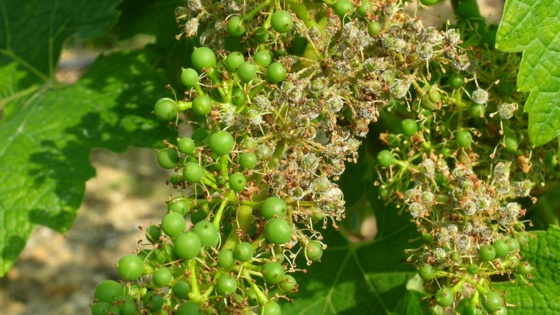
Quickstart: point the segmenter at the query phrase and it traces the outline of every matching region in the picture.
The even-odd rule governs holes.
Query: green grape
[[[218,131],[210,135],[209,142],[209,147],[216,155],[221,156],[228,155],[234,147],[235,142],[233,136],[229,132],[225,131]]]
[[[407,136],[411,136],[417,133],[418,131],[418,124],[412,119],[406,119],[402,121],[401,122],[401,127],[403,134],[405,134]]]
[[[281,282],[284,276],[284,268],[281,263],[275,262],[268,262],[263,265],[262,270],[263,277],[266,282],[273,285],[277,284]]]
[[[232,190],[236,192],[240,192],[244,190],[246,186],[247,182],[246,177],[241,173],[238,172],[231,175],[230,174],[229,181],[229,186]]]
[[[179,159],[179,156],[176,150],[172,148],[163,148],[165,149],[158,150],[157,153],[157,161],[160,166],[166,169],[172,169],[176,167]]]
[[[223,268],[226,269],[230,269],[234,264],[234,258],[233,251],[232,251],[228,249],[224,249],[219,252],[217,257],[218,259],[218,265]]]
[[[234,250],[233,253],[234,258],[241,262],[245,262],[249,261],[253,258],[254,252],[254,250],[251,244],[247,242],[241,242],[236,245]]]
[[[160,120],[165,121],[172,121],[176,119],[178,111],[176,102],[174,100],[167,98],[160,98],[156,103],[154,107],[154,113],[156,117]]]
[[[198,163],[194,162],[187,162],[183,170],[183,176],[185,180],[191,183],[200,183],[202,180],[204,176],[204,169]]]
[[[242,81],[247,83],[254,79],[257,75],[257,69],[256,65],[250,62],[245,61],[238,66],[237,73],[238,75],[241,80]]]
[[[228,71],[232,72],[236,72],[238,68],[245,60],[244,56],[240,52],[234,51],[229,54],[223,61],[224,65]]]
[[[273,62],[275,63],[270,64],[267,69],[267,78],[269,82],[274,83],[279,83],[285,80],[287,75],[287,71],[285,67],[282,63],[278,62]]]
[[[423,280],[428,281],[435,279],[437,274],[437,271],[435,267],[427,264],[422,266],[418,269],[418,272],[420,276]]]
[[[243,19],[241,16],[235,15],[231,17],[230,17],[227,24],[227,29],[230,35],[234,37],[242,36],[245,32],[246,28],[244,24]]]
[[[166,267],[161,267],[157,269],[156,269],[153,275],[152,276],[152,281],[156,287],[164,287],[169,285],[173,279],[173,275],[171,271]]]
[[[191,290],[189,283],[183,280],[178,280],[172,287],[172,292],[177,298],[182,299],[187,299],[189,294]]]
[[[172,238],[176,236],[185,231],[186,227],[186,222],[184,218],[181,214],[174,212],[170,212],[163,217],[161,224],[161,228],[165,234]]]
[[[272,60],[272,56],[270,52],[267,50],[259,50],[253,57],[254,61],[259,65],[262,67],[266,67],[269,66]]]
[[[502,305],[499,309],[494,312],[493,315],[507,315],[508,313],[507,307]]]
[[[176,196],[168,202],[167,207],[168,211],[171,212],[175,212],[180,214],[184,216],[186,215],[190,208],[188,200],[181,196]]]
[[[197,70],[201,71],[206,68],[207,69],[214,67],[216,64],[216,56],[214,52],[210,48],[206,47],[199,47],[195,48],[191,56],[191,61],[193,65]]]
[[[498,292],[493,291],[489,291],[484,294],[482,300],[482,305],[487,311],[491,313],[496,311],[500,309],[503,305],[503,299],[500,293]]]
[[[282,314],[281,309],[277,302],[270,300],[264,304],[261,308],[259,315],[280,315]]]
[[[260,27],[256,29],[254,33],[254,39],[256,43],[261,44],[266,43],[268,40],[270,35],[268,30],[262,27]]]
[[[475,103],[471,105],[470,110],[471,115],[475,118],[480,118],[484,117],[485,111],[485,105]]]
[[[119,274],[123,279],[128,281],[132,281],[136,280],[141,277],[144,270],[144,263],[142,259],[136,255],[132,254],[128,254],[130,255],[123,256],[118,262],[116,266]]]
[[[136,304],[133,299],[130,298],[125,300],[124,299],[118,302],[117,305],[120,305],[119,309],[120,311],[120,315],[139,315],[141,314],[136,305]]]
[[[191,68],[187,68],[182,70],[181,75],[181,81],[186,87],[191,88],[196,87],[199,83],[199,76],[196,70]]]
[[[519,143],[516,137],[511,135],[506,135],[504,138],[504,143],[508,151],[513,152],[517,151],[518,147],[519,147]]]
[[[424,5],[425,5],[429,6],[437,4],[440,1],[438,0],[418,0]]]
[[[478,265],[474,263],[470,264],[467,268],[467,270],[470,274],[475,275],[478,273],[478,269],[479,269]]]
[[[212,110],[213,102],[211,98],[209,96],[205,95],[199,95],[193,100],[192,105],[192,109],[194,113],[201,116],[205,116],[209,114]]]
[[[354,9],[354,7],[353,3],[349,0],[338,0],[334,3],[333,8],[334,12],[341,18],[351,15]]]
[[[234,88],[232,91],[232,103],[237,106],[239,106],[244,105],[247,101],[247,97],[243,89],[239,88]]]
[[[435,299],[437,304],[442,307],[447,307],[454,303],[455,296],[454,292],[449,288],[445,287],[437,291],[435,295]]]
[[[105,315],[109,314],[109,310],[112,306],[110,303],[106,302],[98,302],[94,304],[93,304],[91,308],[91,314],[94,315]]]
[[[177,146],[179,151],[185,154],[192,155],[196,149],[196,145],[193,139],[189,137],[183,137],[178,139],[178,144]]]
[[[105,280],[96,287],[95,291],[94,296],[97,301],[104,302],[112,303],[112,301],[124,295],[124,287],[116,281],[112,280]]]
[[[361,4],[356,10],[357,14],[363,17],[367,16],[369,14],[374,12],[374,9],[370,1],[363,0]]]
[[[394,160],[395,160],[392,154],[389,150],[382,150],[377,154],[377,158],[380,164],[385,167],[388,167],[394,164]]]
[[[201,221],[195,224],[191,231],[198,235],[201,241],[203,246],[210,247],[216,247],[218,244],[220,239],[220,235],[218,230],[215,225],[208,221]]]
[[[531,273],[533,269],[532,265],[529,262],[525,261],[517,266],[517,272],[522,275],[527,275]]]
[[[245,291],[245,294],[247,298],[247,300],[250,306],[254,306],[259,304],[258,296],[256,292],[251,288],[250,288]]]
[[[308,244],[305,247],[305,256],[311,261],[320,261],[321,258],[323,254],[323,247],[321,243],[319,241],[315,240],[310,240]]]
[[[262,202],[260,206],[263,217],[267,220],[272,218],[276,216],[277,217],[284,218],[286,215],[288,210],[287,205],[283,199],[276,197],[269,197]]]
[[[494,260],[496,256],[496,252],[495,248],[491,245],[483,245],[479,250],[479,256],[482,261],[490,261]]]
[[[164,303],[164,299],[162,295],[160,295],[153,291],[148,291],[144,296],[142,300],[144,307],[145,308],[152,312],[157,312],[162,309]]]
[[[199,237],[195,233],[191,232],[187,232],[178,235],[174,241],[174,252],[178,257],[183,259],[188,260],[195,258],[200,252],[202,248],[202,242]]]
[[[152,224],[146,229],[145,234],[146,238],[150,243],[154,244],[160,242],[161,232],[161,228],[160,228],[157,226]]]
[[[175,315],[202,315],[202,313],[199,305],[193,302],[186,302],[179,307],[176,312]]]
[[[292,229],[289,223],[285,219],[281,218],[271,218],[265,226],[265,236],[268,241],[273,244],[280,245],[284,244],[290,240],[292,233]]]
[[[464,78],[462,75],[455,73],[454,73],[450,75],[448,79],[448,83],[452,88],[457,89],[458,89],[463,86],[464,82]]]
[[[250,152],[244,152],[246,153],[242,153],[239,157],[238,162],[242,168],[251,170],[255,168],[257,166],[258,162],[257,156],[254,153]]]
[[[286,33],[290,31],[293,27],[293,19],[290,13],[286,11],[282,10],[277,10],[272,16],[271,21],[271,25],[274,30],[279,33]]]
[[[496,257],[499,258],[504,258],[509,252],[509,246],[506,240],[502,239],[500,239],[496,241],[491,245],[494,247],[496,253]]]
[[[230,277],[227,275],[222,275],[219,279],[217,285],[217,289],[219,293],[226,295],[233,294],[237,289],[237,280],[234,278]]]
[[[368,34],[373,37],[374,37],[380,34],[382,29],[382,27],[380,23],[376,21],[371,21],[368,25]]]
[[[462,148],[469,148],[471,145],[473,139],[471,133],[467,130],[459,130],[456,135],[456,141],[458,146]]]
[[[520,245],[518,241],[514,238],[509,238],[506,240],[506,244],[507,242],[509,248],[509,252],[516,251],[520,248]]]
[[[294,292],[297,290],[298,286],[296,279],[293,276],[289,275],[285,275],[280,283],[278,284],[281,290],[285,292]]]

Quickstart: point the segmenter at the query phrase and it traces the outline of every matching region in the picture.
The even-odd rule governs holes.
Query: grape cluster
[[[168,142],[156,154],[161,167],[175,171],[168,181],[177,192],[167,200],[167,211],[160,223],[145,228],[146,243],[138,250],[121,258],[116,267],[124,282],[105,281],[97,287],[92,314],[247,314],[280,314],[278,300],[291,298],[298,286],[292,273],[304,270],[297,263],[320,261],[325,248],[319,228],[334,226],[345,216],[343,193],[336,183],[347,162],[356,161],[359,148],[372,124],[387,115],[403,117],[399,131],[381,134],[387,149],[378,152],[380,197],[401,204],[409,212],[426,242],[421,248],[409,251],[409,260],[418,266],[420,275],[427,285],[442,285],[433,295],[433,305],[443,309],[463,301],[492,312],[506,306],[500,295],[490,289],[489,276],[513,272],[529,279],[531,266],[520,261],[519,244],[526,236],[518,219],[525,211],[511,198],[529,196],[535,178],[512,176],[509,171],[521,169],[527,175],[532,166],[526,159],[528,141],[520,143],[508,121],[515,121],[519,114],[511,93],[498,99],[478,85],[490,81],[479,73],[473,54],[461,46],[461,33],[453,27],[443,31],[427,26],[402,11],[403,3],[395,0],[373,1],[213,1],[193,0],[176,10],[176,18],[183,31],[178,37],[198,37],[200,45],[191,53],[190,66],[179,71],[183,87],[172,88],[175,98],[162,98],[155,103],[154,115],[176,129],[183,121],[195,129],[190,135]],[[477,151],[472,144],[482,138],[495,140],[498,133],[504,139],[495,148],[491,165],[477,160],[491,148]],[[502,129],[484,131],[480,128],[487,119],[500,119]],[[486,166],[494,170],[485,178],[478,175]],[[462,293],[468,285],[476,288],[475,293]],[[515,164],[504,162],[513,156],[517,157]]]

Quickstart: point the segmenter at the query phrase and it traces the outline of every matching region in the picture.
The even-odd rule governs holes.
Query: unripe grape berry
[[[191,183],[199,183],[201,182],[204,175],[204,171],[202,167],[196,162],[187,162],[183,170],[183,176],[185,180]]]
[[[533,268],[531,264],[529,262],[525,261],[517,266],[517,272],[522,275],[527,275],[532,272]]]
[[[237,73],[242,82],[249,82],[254,79],[257,75],[257,68],[255,64],[245,61],[239,65],[238,70],[237,68]]]
[[[187,299],[189,294],[191,290],[189,283],[183,280],[179,280],[171,288],[173,293],[177,298],[182,299]]]
[[[158,150],[157,153],[157,161],[160,166],[166,169],[172,169],[177,166],[177,164],[179,160],[179,156],[176,150],[172,148],[163,148],[165,149]]]
[[[230,35],[234,37],[242,36],[245,32],[246,28],[244,24],[242,16],[234,15],[228,21],[227,25],[227,29]]]
[[[177,109],[177,105],[175,101],[169,98],[160,98],[156,103],[154,107],[154,113],[156,117],[160,120],[165,121],[172,121],[176,119],[178,111]]]
[[[168,202],[167,207],[167,208],[169,212],[175,212],[185,216],[189,210],[189,205],[188,200],[181,196],[176,196]]]
[[[354,9],[354,7],[353,3],[349,0],[338,0],[334,3],[333,8],[334,12],[341,18],[351,15]]]
[[[468,148],[471,146],[472,140],[472,134],[467,130],[459,130],[456,135],[456,141],[458,146],[464,148]]]
[[[268,30],[262,27],[260,27],[256,29],[254,33],[254,39],[256,43],[261,44],[267,42],[268,39],[270,35]]]
[[[91,310],[91,314],[94,315],[104,315],[109,314],[109,311],[112,306],[110,303],[101,301],[92,305]]]
[[[267,78],[269,82],[273,83],[277,83],[281,82],[285,80],[287,75],[287,71],[285,67],[282,63],[278,62],[273,62],[275,63],[270,64],[267,69]]]
[[[516,137],[515,137],[511,135],[506,135],[504,138],[504,143],[508,151],[513,152],[517,151],[518,147],[519,147],[519,143]]]
[[[248,169],[251,170],[255,168],[258,163],[258,161],[257,157],[254,153],[250,152],[245,152],[239,156],[238,162],[242,168]]]
[[[377,154],[377,158],[380,164],[385,167],[388,167],[394,164],[394,158],[392,154],[389,150],[382,150]]]
[[[276,216],[277,217],[284,218],[287,213],[287,206],[284,200],[280,198],[272,196],[266,199],[262,202],[260,206],[263,217],[267,220],[272,218]]]
[[[362,1],[362,3],[356,10],[357,14],[363,17],[367,16],[368,14],[374,12],[373,7],[370,1]]]
[[[161,229],[157,226],[152,224],[146,229],[145,234],[146,238],[150,243],[154,244],[160,242],[161,233]]]
[[[166,267],[161,267],[157,269],[156,269],[153,275],[152,276],[152,280],[155,286],[158,287],[164,287],[169,285],[173,279],[173,275],[171,271]]]
[[[247,96],[244,90],[236,87],[237,88],[233,88],[232,93],[232,104],[239,106],[244,105],[247,101]]]
[[[196,70],[191,68],[187,68],[182,70],[181,75],[181,81],[186,87],[191,88],[192,88],[198,85],[199,81],[199,76]]]
[[[192,232],[187,232],[178,235],[174,241],[174,249],[173,247],[174,252],[178,257],[183,259],[188,260],[195,258],[200,252],[202,248],[202,243],[198,235]]]
[[[119,274],[123,279],[128,281],[132,281],[136,280],[141,277],[144,270],[144,262],[139,256],[132,254],[128,254],[130,255],[123,256],[118,262],[116,266]]]
[[[298,285],[296,280],[293,276],[289,275],[285,275],[282,280],[278,285],[282,291],[287,292],[295,292],[297,289]]]
[[[223,268],[225,269],[229,269],[233,266],[234,262],[234,258],[233,253],[230,249],[224,249],[219,252],[217,257],[218,259],[218,265]]]
[[[253,57],[253,58],[256,63],[262,67],[266,67],[269,66],[272,60],[272,56],[270,52],[267,50],[259,50],[258,53],[257,51]]]
[[[420,2],[424,5],[430,6],[438,3],[440,1],[438,0],[420,0]]]
[[[443,307],[447,307],[453,304],[455,298],[455,294],[454,293],[450,288],[444,287],[436,292],[435,297],[436,302],[438,305]]]
[[[285,273],[284,271],[284,267],[280,263],[276,262],[268,262],[263,265],[262,270],[263,277],[266,282],[273,285],[277,284],[281,282],[283,278]]]
[[[293,19],[290,13],[286,11],[282,10],[277,10],[272,16],[271,21],[271,25],[274,30],[280,33],[286,33],[290,31],[293,27]]]
[[[435,267],[427,264],[422,266],[418,269],[418,272],[420,276],[423,280],[429,281],[435,279],[437,274],[437,271]]]
[[[382,27],[380,23],[376,21],[371,21],[368,25],[368,32],[370,36],[374,37],[380,34],[382,29]]]
[[[177,146],[179,151],[185,154],[189,155],[193,154],[196,148],[196,145],[193,139],[189,137],[183,137],[178,139],[178,143]]]
[[[515,251],[519,249],[520,247],[520,245],[518,241],[514,238],[508,238],[506,241],[509,247],[509,252]]]
[[[318,241],[316,240],[310,240],[308,244],[306,244],[305,249],[305,256],[311,261],[320,261],[323,254],[323,248],[322,244]]]
[[[265,227],[265,236],[267,240],[271,243],[279,245],[285,244],[287,242],[291,239],[292,229],[289,223],[285,219],[279,218],[271,218],[267,223]]]
[[[123,296],[124,292],[124,287],[116,281],[112,280],[105,280],[96,287],[94,295],[95,299],[102,302],[106,302],[110,303],[117,298]]]
[[[415,120],[411,119],[406,119],[402,121],[401,122],[401,126],[403,134],[404,134],[407,136],[411,136],[417,133],[418,131],[418,125]]]
[[[457,89],[461,87],[464,83],[464,78],[462,75],[455,73],[454,73],[450,75],[448,79],[448,83],[452,88]]]
[[[174,212],[170,212],[164,216],[161,223],[161,227],[164,233],[173,238],[174,237],[185,231],[186,227],[186,222],[184,218],[181,214]]]
[[[274,301],[271,300],[267,302],[261,307],[261,312],[258,314],[263,315],[280,315],[282,314],[280,306]]]
[[[193,302],[185,302],[177,309],[176,313],[173,314],[177,315],[202,315],[201,310],[199,305]]]
[[[496,253],[496,257],[500,258],[504,258],[509,252],[509,246],[505,239],[498,239],[500,240],[496,240],[492,245],[494,248]]]
[[[193,100],[192,105],[192,109],[195,114],[202,116],[208,115],[212,110],[213,102],[211,98],[209,96],[205,95],[199,95]]]
[[[148,291],[144,296],[142,300],[145,309],[147,309],[153,313],[157,312],[162,309],[164,303],[164,299],[162,295],[160,295],[153,291]]]
[[[495,248],[491,245],[483,245],[479,250],[479,256],[482,261],[490,261],[494,260],[496,256],[496,252]]]
[[[236,192],[240,192],[244,190],[246,186],[247,182],[246,177],[241,173],[238,172],[231,175],[230,174],[229,181],[229,186],[232,190]]]
[[[201,240],[203,246],[210,247],[215,247],[218,245],[220,238],[219,231],[215,225],[208,221],[204,220],[199,222],[195,224],[191,231],[198,235]]]
[[[233,252],[234,258],[241,262],[245,262],[249,261],[253,258],[254,250],[251,244],[247,242],[239,242],[235,247]]]
[[[210,148],[215,154],[219,156],[223,156],[229,154],[233,148],[235,143],[233,136],[229,132],[225,131],[217,131],[210,136],[208,144]]]
[[[494,312],[500,309],[503,305],[503,299],[500,293],[498,292],[493,291],[489,291],[484,294],[482,298],[482,306],[490,313]]]
[[[200,71],[204,68],[213,68],[216,64],[216,56],[214,52],[210,48],[206,47],[199,47],[195,48],[191,56],[191,61],[193,65],[196,69]]]
[[[223,275],[219,278],[217,286],[218,293],[219,292],[226,295],[233,294],[237,289],[237,280],[234,278],[230,277],[227,275]]]
[[[239,52],[235,51],[229,54],[223,61],[224,65],[228,71],[233,72],[237,71],[238,67],[245,61],[244,55]]]

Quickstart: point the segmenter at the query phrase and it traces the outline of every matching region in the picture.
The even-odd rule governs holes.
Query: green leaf
[[[531,315],[536,314],[543,315],[560,314],[560,274],[558,271],[560,264],[560,227],[552,226],[546,231],[539,231],[530,233],[535,237],[530,239],[528,246],[521,247],[521,254],[535,269],[530,273],[533,277],[530,281],[531,285],[527,285],[521,279],[517,279],[514,284],[510,282],[494,283],[496,289],[506,291],[505,300],[509,303],[517,305],[516,307],[508,309],[508,314],[519,315]]]
[[[154,146],[172,134],[163,123],[156,122],[151,113],[155,100],[166,95],[164,87],[165,81],[162,71],[157,71],[153,67],[157,60],[156,56],[138,52],[121,52],[112,55],[99,57],[79,83],[60,89],[45,88],[34,94],[10,120],[0,125],[0,180],[0,232],[0,275],[4,274],[12,265],[23,248],[33,228],[37,225],[44,225],[63,233],[70,228],[83,197],[86,181],[96,174],[88,159],[93,148],[101,147],[120,152],[131,146]]]
[[[13,62],[17,62],[20,66],[27,70],[31,76],[44,82],[53,77],[64,41],[69,37],[75,35],[83,39],[89,39],[104,33],[117,22],[118,14],[115,8],[120,1],[110,0],[91,1],[83,0],[26,0],[24,4],[21,0],[0,0],[0,15],[2,19],[0,30],[0,68]]]
[[[405,262],[404,249],[415,247],[408,240],[419,237],[408,213],[400,215],[398,209],[383,204],[377,197],[377,192],[374,186],[368,179],[368,173],[363,167],[361,175],[355,174],[354,181],[341,181],[341,188],[345,194],[350,193],[353,200],[361,199],[353,193],[357,190],[366,196],[365,201],[355,202],[353,206],[367,208],[375,214],[378,232],[372,241],[359,243],[348,240],[342,233],[333,231],[332,227],[322,231],[327,247],[321,260],[309,267],[307,273],[298,273],[294,275],[300,284],[298,293],[292,303],[283,305],[283,313],[290,314],[400,314],[404,308],[412,314],[423,314],[424,310],[420,305],[417,293],[407,291],[406,284],[416,273],[414,268]],[[372,159],[363,151],[358,166],[367,167]],[[298,266],[306,262],[298,262]]]
[[[540,146],[560,136],[560,63],[560,25],[558,21],[560,17],[560,1],[554,0],[506,0],[504,14],[497,33],[496,48],[508,52],[524,52],[518,75],[518,90],[531,93],[523,109],[529,114],[529,135],[533,146]]]

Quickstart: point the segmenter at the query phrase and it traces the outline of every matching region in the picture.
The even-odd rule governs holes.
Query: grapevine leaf
[[[560,274],[558,271],[560,264],[560,227],[556,226],[552,226],[546,231],[539,231],[531,233],[536,237],[531,238],[528,245],[522,247],[521,254],[535,269],[531,272],[532,277],[530,286],[524,283],[521,279],[517,279],[514,284],[510,282],[496,283],[495,285],[496,289],[506,291],[505,300],[510,303],[518,306],[509,309],[507,314],[522,315],[528,315],[537,314],[544,315],[560,313]]]
[[[518,90],[530,93],[524,109],[529,115],[529,135],[533,146],[540,146],[560,136],[560,66],[557,62],[560,58],[560,10],[560,2],[556,0],[506,0],[504,14],[497,33],[496,47],[506,52],[517,52],[524,51],[517,79]]]
[[[401,301],[401,299],[416,299],[418,294],[407,291],[406,284],[416,273],[411,265],[404,263],[404,249],[412,246],[409,241],[418,235],[407,214],[399,215],[397,209],[385,205],[377,199],[377,193],[372,183],[366,180],[365,170],[361,175],[354,177],[354,182],[341,186],[344,192],[362,185],[360,190],[369,197],[366,203],[356,204],[372,208],[376,218],[378,231],[375,238],[368,242],[352,242],[341,233],[333,231],[330,227],[322,232],[328,245],[320,262],[316,263],[309,267],[307,273],[294,275],[300,284],[299,291],[292,304],[284,303],[282,311],[288,314],[397,314],[406,307],[410,314],[424,314],[419,302]]]
[[[171,136],[169,131],[152,118],[151,112],[155,98],[166,93],[162,84],[165,80],[162,73],[152,69],[157,57],[144,53],[120,52],[112,55],[100,57],[77,84],[59,89],[45,88],[34,94],[12,118],[0,125],[0,181],[0,232],[0,275],[4,274],[13,264],[24,246],[33,228],[37,225],[44,225],[61,232],[67,231],[71,226],[83,197],[86,181],[96,174],[88,159],[93,148],[100,147],[120,152],[131,146],[153,146],[161,139]]]

